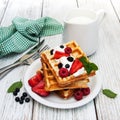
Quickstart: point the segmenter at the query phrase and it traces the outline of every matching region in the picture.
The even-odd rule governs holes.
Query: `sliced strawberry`
[[[68,54],[63,52],[57,51],[56,51],[54,55],[54,58],[57,59],[62,58],[60,57],[66,56],[66,57],[70,55]]]
[[[49,92],[44,89],[38,89],[34,87],[33,86],[32,91],[41,96],[44,97],[48,96],[50,93],[51,92]]]
[[[70,74],[76,73],[75,72],[79,69],[83,67],[83,66],[82,62],[78,59],[75,59],[72,64],[71,68],[70,69]]]
[[[36,75],[35,75],[29,79],[28,82],[31,87],[32,87],[36,86],[39,82],[39,81]]]
[[[36,77],[38,78],[38,81],[43,80],[43,75],[40,73],[36,73]]]
[[[44,80],[42,80],[35,86],[33,87],[36,89],[44,89],[45,85],[45,84]]]

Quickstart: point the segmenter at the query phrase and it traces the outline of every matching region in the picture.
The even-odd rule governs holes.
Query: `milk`
[[[79,24],[88,24],[92,22],[93,20],[91,18],[84,16],[79,16],[81,17],[76,17],[72,18],[67,21],[68,23]]]

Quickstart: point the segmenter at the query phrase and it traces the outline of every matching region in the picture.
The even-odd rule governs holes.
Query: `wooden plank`
[[[116,18],[116,13],[115,13],[110,1],[108,0],[79,0],[79,7],[83,7],[90,8],[96,10],[103,9],[106,11],[106,15],[103,21],[100,26],[99,37],[99,46],[97,51],[96,54],[90,57],[91,60],[96,62],[98,64],[99,68],[98,74],[97,75],[97,79],[103,81],[102,89],[106,89],[104,88],[110,89],[119,94],[120,88],[120,76],[119,71],[120,63],[120,59],[119,55],[120,51],[120,46],[119,48],[120,42],[119,40],[120,36],[120,26],[117,16]],[[98,117],[99,120],[119,120],[120,116],[120,97],[118,96],[117,98],[113,99],[111,99],[103,95],[101,90],[99,94],[95,100],[97,113]]]
[[[3,17],[7,7],[9,0],[0,0],[0,24],[1,22]]]
[[[2,88],[0,88],[0,119],[3,120],[31,120],[32,118],[33,101],[32,98],[30,103],[23,104],[21,105],[14,100],[15,98],[12,94],[8,94],[7,91],[8,87],[14,82],[19,81],[21,79],[23,82],[25,71],[26,73],[27,66],[20,66],[22,67],[17,67],[13,70],[5,77],[0,81],[0,86],[2,86]],[[43,0],[35,0],[37,1],[31,0],[10,0],[8,5],[6,9],[6,11],[4,17],[2,21],[2,26],[6,26],[10,24],[11,24],[12,19],[17,16],[34,19],[40,18],[41,17],[42,1]],[[21,90],[20,95],[21,97],[22,92],[25,91],[24,86],[23,86]]]
[[[3,19],[2,21],[2,25],[6,26],[10,24],[11,24],[12,19],[16,17],[16,16],[20,17],[24,17],[30,19],[34,19],[41,18],[42,1],[43,0],[35,0],[37,1],[31,0],[30,1],[28,0],[23,1],[25,0],[10,0],[7,8]]]
[[[46,120],[50,119],[48,120],[96,120],[96,116],[95,112],[94,105],[93,101],[92,101],[86,105],[85,106],[73,109],[65,110],[50,108],[40,104],[36,103],[34,105],[33,116],[33,120],[37,120],[39,119]],[[77,2],[74,0],[67,1],[63,0],[44,0],[43,9],[43,16],[48,16],[54,18],[63,24],[63,21],[68,11],[69,12],[71,9],[76,8],[77,8]],[[52,36],[46,37],[47,44],[49,44],[51,46],[55,47],[55,46],[60,44],[62,40],[62,35],[55,35],[57,36]]]
[[[120,23],[120,1],[118,0],[110,0],[111,3],[115,12],[117,17],[119,20]]]
[[[52,17],[56,19],[62,23],[63,23],[63,21],[69,11],[74,8],[77,8],[77,2],[74,0],[70,0],[69,2],[64,0],[44,0],[44,2],[43,6],[44,4],[43,9],[43,16],[48,16]]]
[[[43,12],[42,16],[46,16],[51,17],[55,19],[63,25],[63,22],[68,12],[72,9],[77,7],[77,4],[75,0],[70,0],[69,2],[65,0],[44,0],[43,7]],[[60,35],[45,37],[45,38],[47,42],[47,44],[48,44],[52,47],[56,47],[54,46],[59,45],[63,43],[61,33]]]
[[[96,120],[96,117],[94,109],[93,103],[92,101],[84,106],[73,109],[63,110],[65,109],[58,109],[47,107],[43,105],[36,103],[34,104],[33,119],[34,120],[42,119],[43,120],[67,120],[67,119],[70,120]]]

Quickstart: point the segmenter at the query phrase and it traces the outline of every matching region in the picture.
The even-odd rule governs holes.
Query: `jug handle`
[[[105,11],[102,9],[98,11],[97,12],[98,19],[98,23],[99,25],[102,21],[105,15]]]

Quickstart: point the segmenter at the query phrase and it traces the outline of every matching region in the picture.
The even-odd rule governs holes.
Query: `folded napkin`
[[[63,27],[59,22],[54,19],[49,17],[45,17],[35,20],[29,20],[24,18],[16,17],[18,18],[14,18],[11,25],[7,27],[1,27],[0,30],[0,57],[2,57],[9,54],[14,53],[19,53],[23,52],[29,48],[34,45],[38,42],[38,38],[40,37],[53,35],[62,33],[63,31]]]

